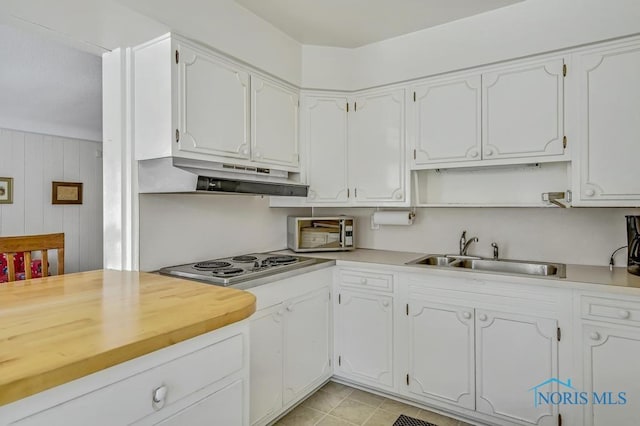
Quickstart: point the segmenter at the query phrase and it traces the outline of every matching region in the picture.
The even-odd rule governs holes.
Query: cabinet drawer
[[[13,423],[20,426],[33,425],[57,424],[85,426],[89,424],[93,426],[121,424],[128,424],[168,407],[185,397],[243,368],[243,335],[236,335],[218,343],[193,352],[76,398]],[[166,386],[165,407],[154,406],[152,399],[154,390],[162,386]]]
[[[583,296],[581,300],[581,305],[582,317],[586,319],[609,321],[627,325],[640,326],[640,302],[635,302],[626,300],[607,298]]]
[[[341,286],[352,287],[366,288],[393,292],[393,274],[386,274],[353,270],[343,270],[345,269],[339,271],[340,283]]]

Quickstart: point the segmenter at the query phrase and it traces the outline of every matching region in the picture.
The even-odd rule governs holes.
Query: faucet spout
[[[471,243],[476,242],[477,242],[480,240],[476,237],[472,237],[474,238],[469,239],[464,245],[462,250],[460,254],[463,256],[467,256],[468,249]]]

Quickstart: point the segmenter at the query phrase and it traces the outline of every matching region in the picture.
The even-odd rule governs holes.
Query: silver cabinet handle
[[[162,408],[165,405],[167,393],[168,388],[164,385],[162,385],[154,390],[153,392],[152,399],[153,406],[158,409]]]
[[[462,315],[464,319],[470,319],[472,316],[470,312],[463,312],[463,314]]]
[[[294,310],[293,305],[290,305],[286,307],[286,310],[289,312],[293,312]]]
[[[399,200],[403,198],[403,194],[401,193],[397,193],[395,196],[395,198]]]
[[[630,312],[627,310],[621,310],[618,312],[618,316],[622,319],[628,319],[630,316]]]
[[[367,278],[364,278],[364,277],[360,279],[360,283],[363,284],[367,284]]]
[[[591,197],[595,195],[595,191],[592,189],[588,189],[585,191],[585,195],[589,197]]]
[[[486,314],[480,314],[478,317],[479,320],[482,321],[486,321],[488,318]]]
[[[593,340],[600,340],[601,337],[599,333],[594,331],[590,333],[590,338]]]
[[[470,156],[473,158],[477,158],[479,154],[478,151],[474,150],[470,151]]]
[[[241,152],[243,156],[244,154],[245,156],[249,154],[249,152],[248,148],[244,148],[244,150],[243,148]]]
[[[383,307],[388,307],[389,305],[389,301],[386,301],[386,300],[382,302]]]
[[[262,153],[260,151],[256,151],[255,153],[255,157],[258,158],[262,158]]]

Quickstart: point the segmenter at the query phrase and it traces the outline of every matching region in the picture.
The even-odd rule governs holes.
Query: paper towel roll
[[[408,211],[377,211],[373,213],[372,220],[373,225],[413,225],[413,216],[412,212]]]

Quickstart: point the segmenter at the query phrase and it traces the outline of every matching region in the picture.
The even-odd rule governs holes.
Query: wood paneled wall
[[[61,232],[65,232],[65,272],[69,273],[102,268],[103,259],[102,238],[103,227],[102,212],[102,144],[94,142],[4,129],[0,129],[0,177],[12,177],[14,181],[13,204],[0,204],[0,236],[9,236]],[[83,182],[83,205],[51,205],[51,185],[52,181]]]

